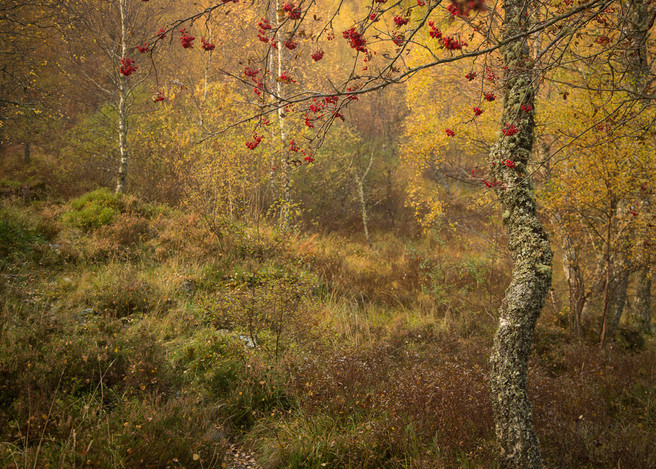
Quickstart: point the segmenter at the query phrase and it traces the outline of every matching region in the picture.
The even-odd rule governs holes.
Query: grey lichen
[[[551,270],[552,272],[551,266],[538,263],[536,266],[537,271],[539,275],[551,276]]]

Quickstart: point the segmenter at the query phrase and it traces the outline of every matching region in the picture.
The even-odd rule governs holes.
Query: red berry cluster
[[[350,29],[342,32],[343,37],[349,41],[350,47],[360,52],[366,53],[368,51],[365,47],[366,43],[366,39],[363,38],[361,33],[355,30],[355,27],[351,27]]]
[[[162,40],[166,38],[167,34],[166,35],[166,31],[164,28],[160,28],[157,34],[157,37]]]
[[[253,138],[255,139],[252,141],[245,142],[246,147],[252,150],[253,150],[258,146],[261,141],[263,137],[256,134],[254,134]]]
[[[489,102],[491,102],[495,100],[496,98],[494,94],[490,93],[485,93],[484,95],[484,99]]]
[[[476,77],[477,75],[475,71],[473,71],[465,75],[465,78],[469,81],[473,81]]]
[[[455,136],[455,132],[452,130],[447,128],[446,130],[445,128],[445,132],[448,137],[452,137]]]
[[[150,44],[146,44],[142,46],[140,45],[138,45],[136,46],[139,52],[142,53],[146,53],[150,51]]]
[[[265,31],[272,29],[272,25],[270,23],[268,19],[263,18],[262,17],[258,23],[258,26],[260,30],[259,32],[262,34],[265,34]]]
[[[287,49],[292,50],[296,49],[298,46],[298,42],[296,42],[292,40],[289,40],[284,42],[284,44]]]
[[[296,83],[296,80],[291,77],[291,76],[286,73],[288,72],[284,72],[280,75],[279,80],[280,81],[286,83]]]
[[[494,83],[496,81],[497,77],[494,72],[493,70],[492,70],[488,67],[486,67],[485,70],[485,74],[487,79],[490,81]]]
[[[195,37],[187,34],[186,29],[187,28],[183,28],[178,31],[181,33],[180,42],[183,48],[187,49],[193,47],[193,42],[195,39]]]
[[[324,51],[323,50],[319,50],[312,54],[311,53],[311,57],[315,62],[320,60],[322,59],[324,55]]]
[[[437,39],[442,38],[442,33],[435,25],[433,21],[429,21],[428,24],[431,29],[430,29],[429,33],[430,37]]]
[[[520,106],[522,111],[527,113],[532,111],[533,109],[533,107],[529,104],[524,104]]]
[[[473,110],[475,116],[480,116],[484,111],[478,107],[474,107]]]
[[[215,45],[214,44],[207,41],[206,41],[204,37],[202,37],[201,40],[202,45],[201,48],[206,51],[211,51],[215,49]]]
[[[129,76],[138,69],[138,66],[134,65],[135,63],[136,62],[132,59],[128,58],[121,58],[120,63],[121,63],[120,72],[122,74],[127,77],[128,76]]]
[[[513,124],[506,124],[505,128],[502,131],[505,136],[510,136],[514,135],[518,133],[518,128]]]
[[[406,18],[398,15],[393,18],[393,19],[395,23],[398,27],[400,27],[407,24],[409,20]]]
[[[252,69],[248,66],[247,66],[244,71],[244,74],[248,77],[254,77],[258,75],[260,71],[260,69]]]
[[[463,46],[467,46],[467,43],[451,37],[444,37],[442,40],[442,44],[445,49],[450,50],[461,50]]]
[[[293,3],[286,3],[282,5],[282,11],[286,13],[287,13],[288,17],[293,20],[297,20],[301,18],[302,10],[300,7],[296,7]]]

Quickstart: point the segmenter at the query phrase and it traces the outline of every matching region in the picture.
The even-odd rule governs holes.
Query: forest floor
[[[374,249],[344,236],[277,231],[271,227],[220,218],[211,231],[199,216],[98,190],[73,201],[5,199],[0,204],[0,468],[90,467],[197,468],[227,467],[233,457],[233,467],[433,468],[438,467],[494,467],[494,434],[487,378],[488,358],[496,323],[496,311],[508,280],[508,258],[471,238],[455,238],[446,231],[432,237],[402,239],[390,233],[374,236]],[[535,424],[549,467],[592,468],[655,468],[656,456],[656,341],[623,333],[603,351],[597,347],[597,323],[590,319],[580,340],[566,330],[566,316],[556,299],[546,306],[536,332],[528,382]]]

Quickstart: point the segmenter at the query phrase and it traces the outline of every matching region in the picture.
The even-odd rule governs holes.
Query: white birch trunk
[[[116,187],[116,193],[125,193],[129,158],[127,137],[128,139],[128,103],[127,105],[129,90],[127,78],[128,77],[118,72],[119,86],[118,125],[119,166]],[[128,48],[127,43],[128,37],[128,24],[126,0],[119,0],[119,5],[121,21],[121,58],[127,57]]]

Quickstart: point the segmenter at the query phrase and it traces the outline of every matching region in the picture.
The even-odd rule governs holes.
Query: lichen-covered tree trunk
[[[507,44],[502,51],[505,66],[504,85],[504,101],[502,121],[503,133],[491,151],[490,166],[495,179],[494,183],[504,211],[503,217],[507,227],[509,246],[513,259],[512,279],[500,308],[500,319],[491,357],[491,388],[500,466],[506,468],[538,468],[543,465],[538,442],[532,423],[532,412],[527,392],[527,369],[535,326],[551,284],[551,262],[553,256],[545,230],[537,216],[534,189],[528,177],[527,166],[533,145],[535,124],[534,117],[535,96],[533,63],[529,51],[527,39],[520,39]],[[507,0],[505,4],[504,37],[508,38],[526,32],[530,26],[529,2],[525,0]]]
[[[129,157],[127,140],[128,132],[128,113],[127,104],[129,89],[127,79],[128,78],[119,72],[118,76],[119,84],[118,123],[119,165],[116,188],[117,193],[125,193],[128,168],[128,161]],[[128,47],[127,42],[129,38],[126,0],[120,0],[119,5],[121,20],[121,58],[127,57],[127,53]]]

